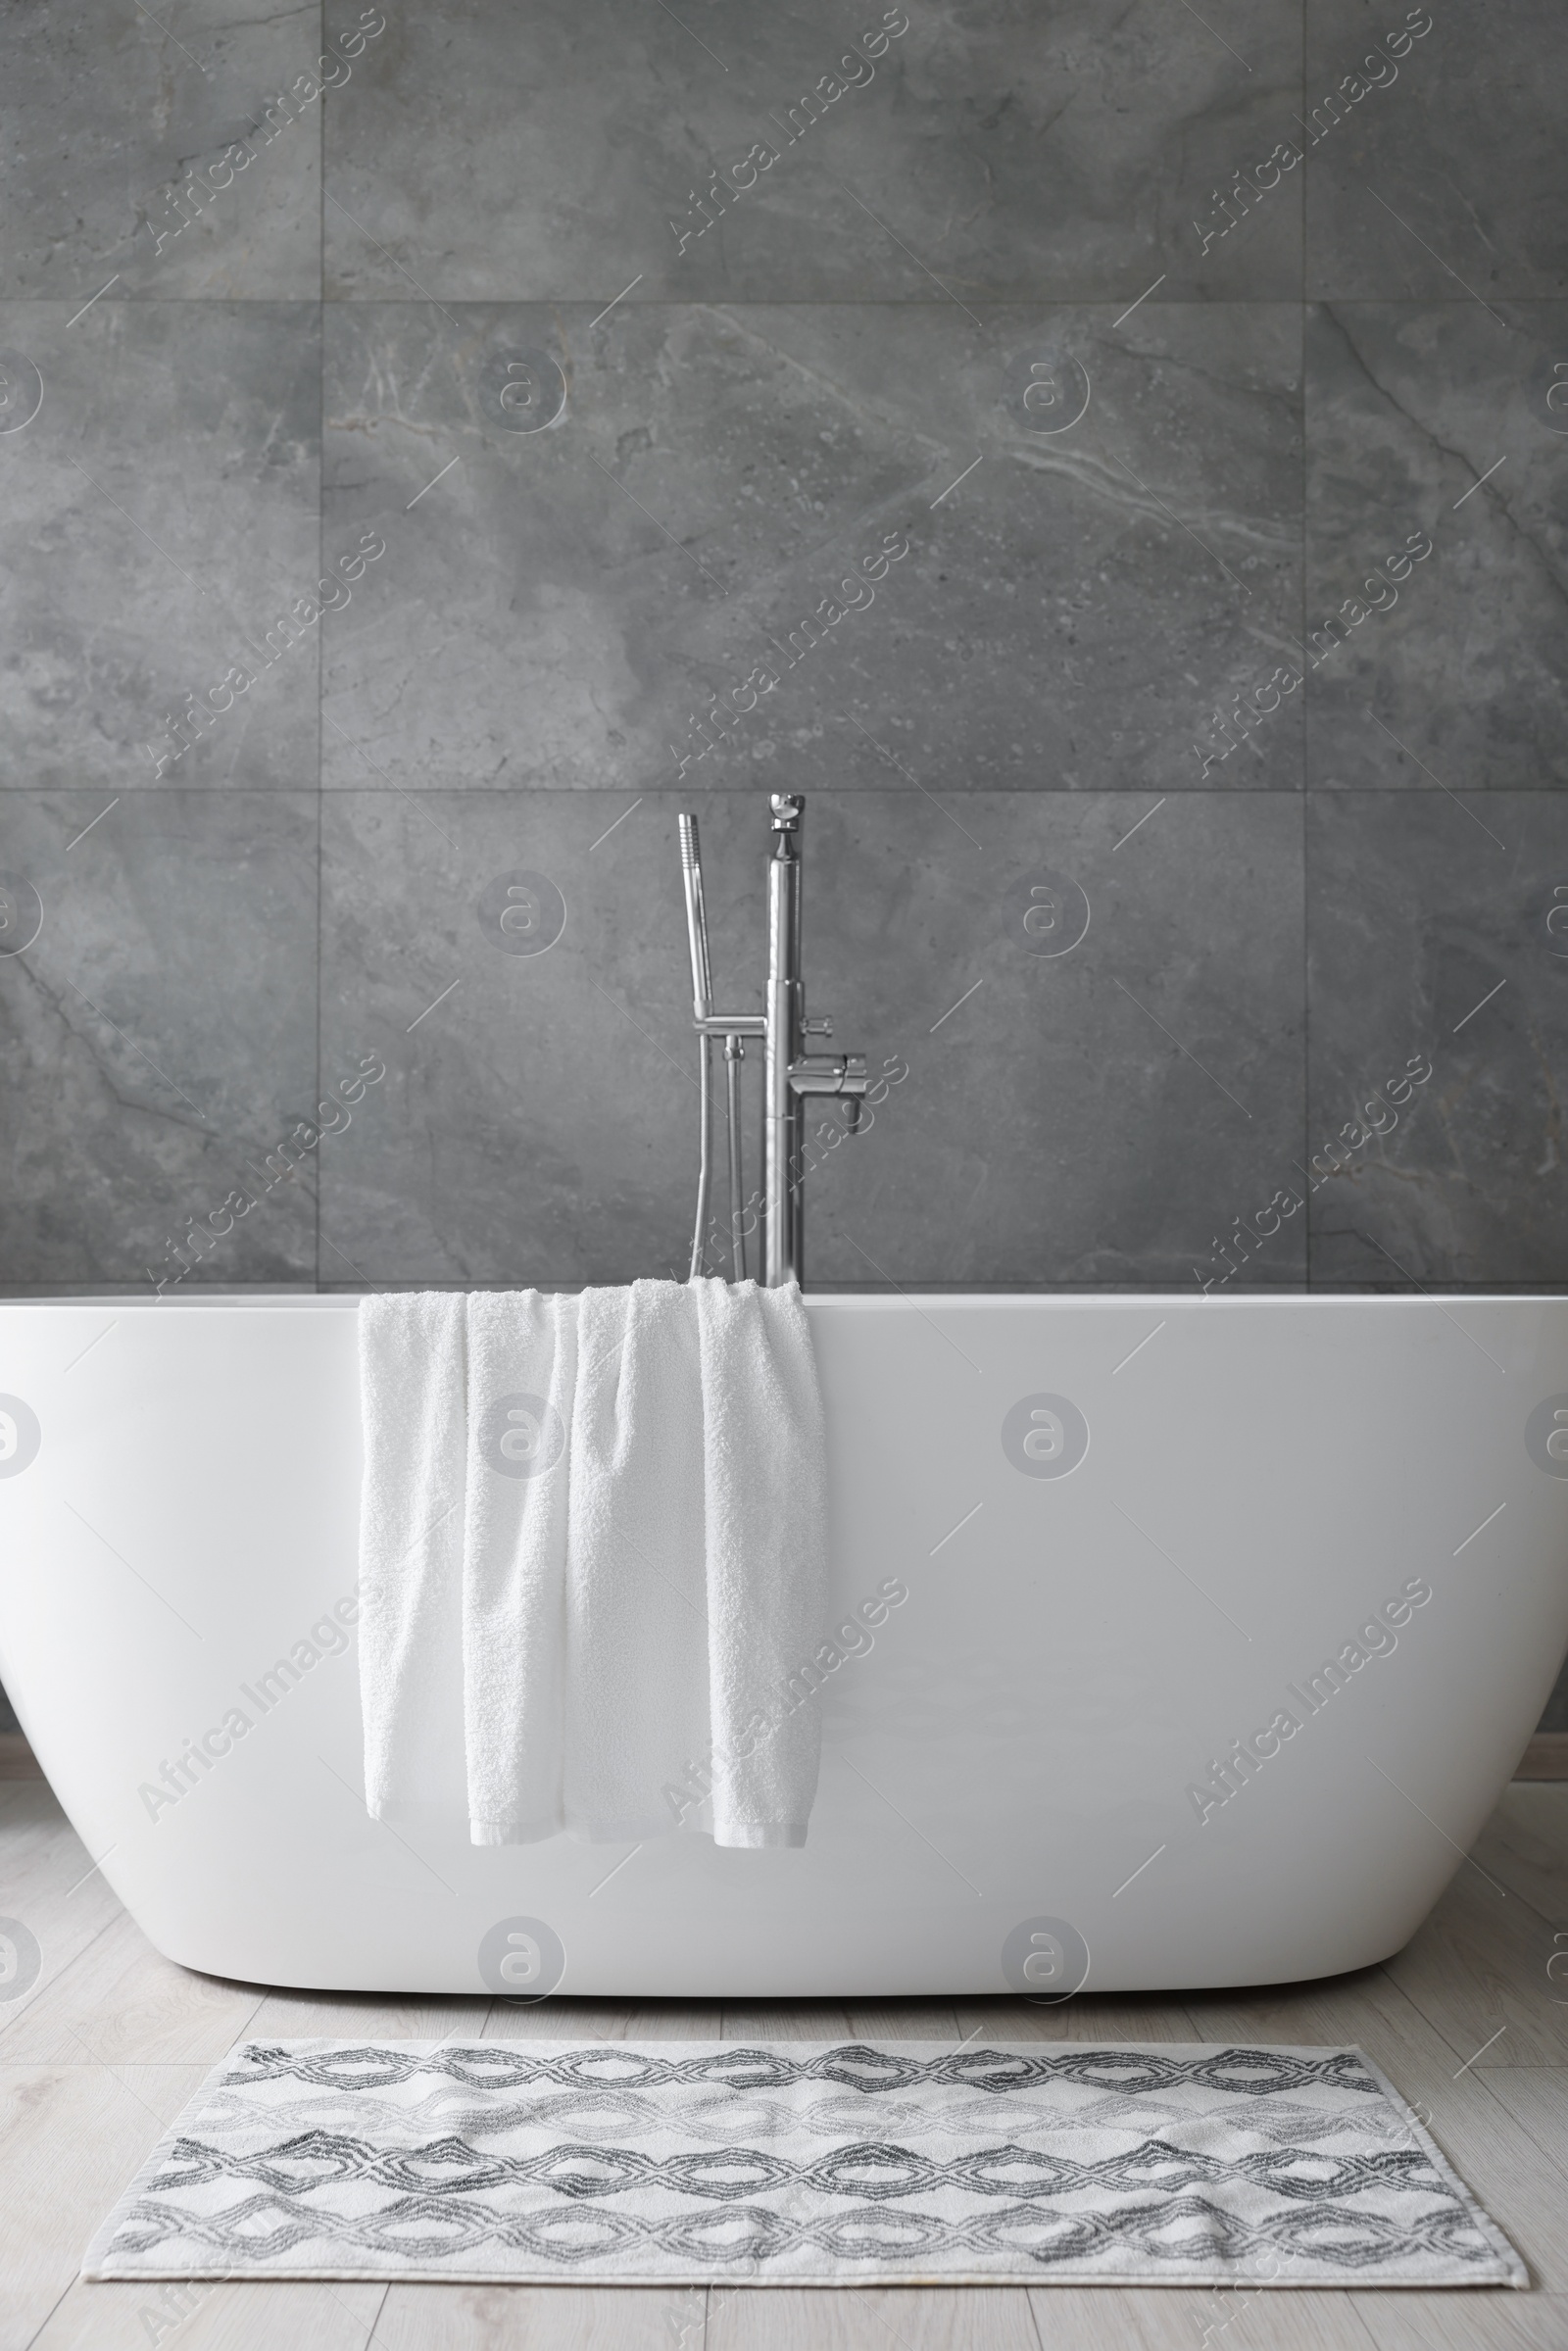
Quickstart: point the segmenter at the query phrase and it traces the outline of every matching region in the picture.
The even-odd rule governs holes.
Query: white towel
[[[358,1315],[364,1455],[360,1546],[360,1659],[367,1806],[375,1819],[445,1813],[466,1803],[461,1742],[452,1737],[463,1706],[462,1616],[466,1394],[466,1304],[462,1294],[431,1293],[363,1298]]]
[[[571,1432],[566,1642],[568,1700],[564,1823],[575,1835],[597,1841],[657,1837],[680,1825],[662,1790],[684,1780],[687,1762],[703,1757],[710,1738],[704,1525],[704,1395],[695,1312],[685,1286],[672,1282],[639,1281],[627,1289],[589,1289],[578,1300],[580,1364]]]
[[[709,1671],[713,1750],[712,1832],[715,1843],[727,1846],[802,1845],[816,1787],[820,1740],[818,1708],[801,1669],[815,1658],[827,1606],[824,1421],[808,1325],[799,1287],[763,1289],[751,1281],[733,1288],[711,1278],[688,1286],[701,1338],[704,1419]]]
[[[479,1843],[524,1843],[552,1835],[561,1828],[565,1700],[564,1665],[568,1471],[566,1440],[576,1381],[576,1299],[525,1293],[472,1293],[467,1302],[468,1443],[462,1585],[464,1739],[471,1839]]]
[[[816,1787],[820,1722],[803,1673],[818,1646],[826,1604],[825,1448],[814,1359],[800,1293],[707,1281],[588,1291],[575,1300],[524,1293],[367,1300],[361,1310],[368,1468],[362,1544],[367,1788],[372,1811],[447,1806],[461,1784],[475,1843],[528,1842],[564,1830],[595,1842],[646,1838],[697,1826],[727,1846],[802,1844]]]

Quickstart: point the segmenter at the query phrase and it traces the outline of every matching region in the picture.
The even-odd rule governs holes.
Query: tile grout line
[[[1311,1126],[1311,956],[1313,901],[1310,880],[1312,781],[1309,672],[1302,671],[1300,771],[1302,803],[1301,857],[1302,939],[1301,1159],[1308,1162]],[[1309,383],[1307,368],[1308,321],[1308,210],[1304,154],[1298,189],[1299,213],[1299,311],[1301,408],[1299,616],[1300,638],[1304,650],[1308,601]],[[1313,1201],[1309,1192],[1303,1203],[1303,1284],[1308,1295],[1312,1293],[1314,1273]],[[1307,105],[1309,29],[1306,0],[1302,0],[1299,22],[1299,120]]]
[[[1303,701],[1302,777],[1300,849],[1302,938],[1302,1036],[1301,1058],[1302,1083],[1301,1105],[1302,1127],[1301,1155],[1303,1165],[1308,1162],[1311,1126],[1311,947],[1312,943],[1311,836],[1311,798],[1308,781],[1306,742],[1306,711]],[[1309,1295],[1313,1287],[1313,1230],[1312,1198],[1310,1191],[1302,1204],[1305,1220],[1303,1235],[1303,1283]],[[1304,583],[1304,530],[1303,526],[1303,579]]]
[[[613,798],[623,794],[624,786],[538,784],[504,786],[421,784],[419,791],[433,800],[463,797],[500,802],[525,791],[533,798],[558,797],[579,802],[594,797]],[[1070,803],[1111,798],[1138,801],[1142,789],[1119,784],[1074,788],[999,783],[975,786],[958,796],[958,806],[966,800],[1003,799]],[[1228,803],[1302,798],[1300,781],[1284,784],[1256,784],[1244,787],[1177,786],[1167,796],[1174,805],[1194,801]],[[1371,785],[1336,788],[1335,799],[1350,804],[1382,798],[1413,803],[1424,796],[1435,805],[1453,796],[1436,785]],[[64,800],[74,796],[91,804],[100,787],[0,784],[0,806],[26,800]],[[919,787],[878,784],[873,786],[816,786],[821,796],[842,801],[887,797],[929,798]],[[1496,800],[1538,800],[1561,807],[1565,795],[1562,786],[1530,784],[1478,787]],[[328,797],[408,797],[402,786],[356,784],[334,788]],[[213,787],[232,795],[280,798],[304,788],[285,784]],[[191,792],[189,785],[151,783],[136,787],[136,799],[145,801]],[[711,798],[755,796],[755,783],[704,786]],[[646,798],[675,795],[686,788],[675,780],[652,786]],[[61,1296],[58,1286],[48,1295]]]
[[[317,834],[317,905],[315,973],[316,1001],[316,1069],[315,1111],[319,1112],[322,1099],[323,939],[324,923],[324,749],[325,625],[316,647],[318,673],[316,824]],[[317,125],[318,147],[318,581],[324,577],[325,399],[326,324],[324,228],[327,108],[322,103]],[[314,1290],[319,1296],[322,1282],[322,1221],[324,1168],[318,1155],[314,1184]],[[318,0],[318,31],[324,48],[324,0]]]
[[[1055,293],[1024,288],[993,297],[983,293],[976,298],[992,311],[1012,310],[1037,315],[1042,305],[1087,311],[1106,310],[1117,297],[1067,288]],[[127,293],[114,307],[179,307],[223,302],[234,308],[298,305],[298,297],[268,295],[193,295]],[[816,298],[792,307],[831,310],[941,311],[941,302],[916,295],[905,298],[864,295]],[[1429,296],[1377,297],[1356,289],[1316,294],[1310,298],[1313,308],[1376,307],[1380,301],[1420,301],[1423,306],[1448,305],[1457,310],[1476,297],[1436,292]],[[369,296],[324,295],[325,305],[336,308],[406,307],[414,310],[433,302],[430,296],[404,297],[399,293]],[[452,297],[458,310],[527,306],[528,296]],[[1171,295],[1156,307],[1210,312],[1221,306],[1211,295]],[[1221,298],[1227,308],[1290,307],[1288,296],[1247,295]],[[1547,310],[1562,299],[1546,292],[1499,296],[1521,310]],[[673,295],[650,297],[629,306],[632,310],[686,309],[705,306]],[[773,301],[723,298],[724,309],[735,312],[777,309]],[[67,296],[42,294],[9,297],[44,308],[64,308]],[[586,308],[592,296],[560,301],[556,306],[564,311]]]
[[[1303,671],[1299,763],[1301,797],[1302,1028],[1301,1158],[1308,1161],[1311,1121],[1311,955],[1310,820],[1311,766],[1310,761],[1309,674]],[[1301,393],[1300,517],[1298,592],[1301,641],[1304,649],[1307,604],[1309,442],[1308,437],[1307,312],[1308,239],[1305,157],[1298,181],[1299,299],[1298,320]],[[1313,1223],[1311,1194],[1303,1202],[1303,1288],[1310,1295],[1313,1288]],[[1306,0],[1300,0],[1298,61],[1300,113],[1304,116],[1306,104],[1308,28]]]

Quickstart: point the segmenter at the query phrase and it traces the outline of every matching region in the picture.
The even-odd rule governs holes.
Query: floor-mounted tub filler
[[[32,1301],[0,1312],[0,1675],[58,1795],[115,1891],[165,1954],[206,1972],[278,1984],[476,1994],[854,1995],[1177,1987],[1297,1980],[1376,1962],[1405,1941],[1456,1868],[1527,1743],[1568,1639],[1568,1298],[1062,1298],[875,1296],[808,1299],[828,1419],[834,1637],[796,1680],[822,1685],[823,1776],[804,1849],[721,1852],[688,1833],[622,1849],[571,1841],[475,1849],[465,1830],[401,1837],[365,1814],[354,1628],[360,1438],[355,1300],[335,1298]],[[670,1826],[704,1776],[697,1756],[673,1768]]]

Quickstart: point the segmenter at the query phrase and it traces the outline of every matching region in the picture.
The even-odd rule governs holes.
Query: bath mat
[[[1026,2281],[1374,2286],[1526,2285],[1526,2269],[1379,2071],[1356,2048],[944,2042],[394,2042],[319,2039],[243,2042],[215,2070],[93,2240],[83,2267],[88,2279],[255,2278],[779,2285]]]

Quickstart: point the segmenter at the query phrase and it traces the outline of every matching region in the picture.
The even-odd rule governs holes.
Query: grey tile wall
[[[1568,1008],[1568,918],[1555,915],[1568,902],[1568,805],[1563,795],[1496,790],[1479,799],[1479,813],[1443,794],[1396,791],[1312,794],[1307,814],[1312,914],[1308,1103],[1313,1146],[1325,1149],[1375,1087],[1419,1055],[1433,1070],[1374,1150],[1348,1137],[1344,1174],[1322,1184],[1312,1200],[1312,1282],[1328,1288],[1381,1287],[1402,1276],[1426,1286],[1561,1288],[1568,1193],[1563,1044]]]
[[[251,19],[242,0],[187,0],[156,12],[119,0],[89,13],[24,0],[8,13],[4,29],[6,142],[0,162],[0,195],[6,220],[5,292],[10,296],[62,299],[72,313],[113,274],[113,298],[318,301],[320,294],[320,107],[295,86],[318,64],[321,13],[313,5]]]
[[[949,801],[866,787],[808,800],[807,927],[812,997],[846,1045],[907,1067],[864,1132],[846,1146],[826,1139],[808,1212],[815,1278],[834,1284],[1186,1286],[1234,1211],[1270,1197],[1300,1149],[1303,804],[1295,794],[1174,796],[1146,822],[1147,795],[959,792]],[[340,1062],[376,1050],[390,1076],[321,1172],[322,1277],[349,1283],[584,1283],[685,1268],[692,1205],[694,1087],[675,810],[698,808],[712,914],[715,978],[738,1009],[760,1008],[760,866],[756,794],[683,789],[625,798],[570,791],[330,794],[323,826],[323,1037]],[[510,953],[496,913],[512,876],[544,875],[565,907],[561,936],[541,954]],[[1081,892],[1089,927],[1063,955],[1024,924],[1046,875]],[[1226,906],[1227,955],[1218,961],[1184,910],[1195,891]],[[1302,1280],[1305,1243],[1262,1271],[1274,1285]],[[1161,1165],[1151,1137],[1181,1132],[1184,1150]]]
[[[1563,583],[1568,570],[1568,513],[1562,481],[1568,442],[1568,365],[1552,372],[1568,346],[1568,303],[1510,303],[1506,329],[1478,301],[1356,302],[1316,304],[1306,312],[1307,470],[1305,518],[1306,632],[1320,664],[1307,705],[1308,781],[1313,788],[1414,786],[1428,792],[1560,788],[1568,784]],[[1387,559],[1408,553],[1413,542],[1420,553],[1399,581],[1387,578]],[[1546,405],[1554,384],[1562,385],[1556,411]],[[1348,598],[1362,614],[1345,623]],[[1328,642],[1336,613],[1342,642]]]
[[[725,989],[756,998],[764,791],[805,788],[812,997],[896,1079],[861,1137],[825,1127],[809,1198],[810,1271],[836,1285],[1477,1287],[1568,1285],[1561,1110],[1568,1008],[1564,643],[1568,338],[1554,13],[1539,0],[1371,9],[1360,0],[1212,0],[1200,12],[999,0],[846,10],[827,0],[306,8],[253,21],[231,0],[76,12],[32,0],[5,21],[0,462],[6,473],[0,847],[1,1289],[145,1287],[235,1187],[258,1200],[185,1278],[276,1286],[615,1280],[683,1265],[693,1186],[692,1081],[673,816],[700,809]],[[339,1079],[371,1058],[387,1071],[298,1176],[268,1181],[269,1153]],[[560,936],[524,955],[498,917],[520,874],[548,879]],[[1412,1058],[1432,1066],[1393,1129],[1359,1128],[1367,1092]],[[1310,1214],[1248,1249],[1254,1211],[1310,1166]],[[1023,922],[1037,884],[1080,939],[1054,954]]]
[[[595,328],[588,304],[436,310],[378,302],[333,306],[326,358],[325,545],[350,548],[367,528],[387,539],[388,555],[361,601],[326,620],[326,782],[644,789],[703,754],[690,722],[763,663],[782,674],[763,716],[712,755],[727,785],[760,780],[785,757],[818,789],[887,782],[893,751],[958,789],[1192,788],[1200,773],[1172,710],[1198,729],[1226,691],[1250,686],[1263,648],[1288,650],[1300,608],[1300,308],[1282,304],[1147,305],[1116,333],[1110,308],[962,312],[947,304],[691,308],[626,303]],[[538,351],[569,386],[563,414],[540,432],[509,430],[495,372],[514,351]],[[1034,432],[1032,352],[1058,351],[1061,408],[1084,378],[1095,420],[1090,441]],[[884,574],[808,657],[803,625],[868,562]],[[1258,756],[1265,780],[1298,782],[1301,714],[1294,703]],[[878,552],[887,536],[909,542],[895,570]],[[1172,521],[1172,503],[1204,520],[1195,534]]]
[[[273,1144],[314,1107],[317,1061],[318,822],[311,792],[135,788],[106,805],[103,793],[14,791],[0,811],[9,872],[0,884],[1,937],[24,938],[40,908],[42,923],[30,945],[2,956],[5,1022],[0,1034],[0,1086],[4,1087],[8,1180],[0,1195],[0,1249],[9,1287],[95,1290],[177,1276],[191,1225],[209,1226],[234,1189],[254,1190]],[[270,1193],[197,1258],[201,1277],[223,1284],[315,1282],[315,1213],[306,1176]]]
[[[316,788],[318,642],[288,620],[292,605],[315,588],[319,545],[319,306],[205,300],[118,300],[111,294],[74,318],[75,302],[0,300],[0,371],[14,379],[12,399],[26,397],[21,359],[42,377],[43,401],[31,422],[1,438],[9,549],[0,598],[0,708],[6,754],[0,789],[91,788],[125,792],[161,783]]]

